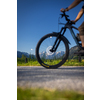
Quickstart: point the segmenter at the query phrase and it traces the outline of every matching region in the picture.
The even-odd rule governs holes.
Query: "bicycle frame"
[[[63,30],[64,29],[64,33],[62,34],[63,36],[67,28],[69,29],[72,36],[78,47],[79,46],[80,48],[80,45],[77,39],[76,38],[75,34],[72,28],[76,29],[77,30],[79,29],[73,26],[69,23],[67,23],[66,22],[65,27],[62,27],[61,32],[60,30],[60,34]]]
[[[72,28],[76,29],[77,30],[79,29],[73,26],[72,25],[72,24],[68,23],[70,22],[67,22],[64,27],[61,28],[61,31],[60,31],[58,36],[51,50],[49,51],[54,52],[55,52],[60,43],[61,39],[60,41],[60,37],[64,35],[66,31],[67,27],[69,29],[74,40],[79,48],[81,49],[82,47],[79,43]],[[70,42],[68,40],[67,38],[67,40],[70,45]],[[60,23],[58,24],[62,24],[64,23]],[[62,33],[62,34],[61,35],[61,33]],[[57,43],[57,41],[58,41],[58,42]]]

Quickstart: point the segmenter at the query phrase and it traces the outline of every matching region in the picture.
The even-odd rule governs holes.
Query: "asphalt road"
[[[17,86],[20,87],[35,88],[35,87],[42,88],[56,89],[65,90],[73,90],[77,91],[84,92],[84,67],[77,67],[63,66],[57,69],[46,69],[41,66],[27,67],[22,67],[18,66],[17,69]]]

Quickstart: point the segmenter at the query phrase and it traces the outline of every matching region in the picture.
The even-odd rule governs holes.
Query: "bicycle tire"
[[[37,44],[36,49],[36,57],[39,63],[44,67],[48,69],[55,69],[59,67],[64,64],[68,57],[69,53],[69,47],[67,39],[63,36],[60,37],[60,39],[64,45],[65,47],[65,54],[64,54],[62,59],[59,63],[54,65],[50,65],[45,63],[40,56],[39,51],[40,48],[43,42],[50,37],[54,37],[57,38],[58,34],[59,33],[51,33],[49,34],[48,34],[42,37]]]

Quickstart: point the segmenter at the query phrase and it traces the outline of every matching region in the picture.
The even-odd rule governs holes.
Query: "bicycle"
[[[77,30],[79,29],[71,25],[76,24],[70,21],[72,20],[68,19],[69,16],[65,14],[65,12],[62,13],[64,14],[60,14],[62,19],[64,16],[65,18],[65,19],[67,22],[68,23],[64,24],[65,26],[61,28],[60,32],[56,32],[50,33],[42,37],[37,44],[36,49],[36,57],[39,63],[44,67],[48,69],[55,69],[59,67],[65,63],[68,57],[69,53],[69,46],[70,42],[68,40],[64,35],[64,34],[66,31],[66,29],[69,29],[72,36],[74,40],[79,48],[79,49],[83,49],[81,44],[79,42],[76,36],[75,35],[74,31],[71,29],[73,28]],[[63,24],[64,23],[59,23],[59,24]]]

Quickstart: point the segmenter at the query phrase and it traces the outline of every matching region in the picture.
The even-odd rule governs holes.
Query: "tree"
[[[31,61],[31,54],[29,54],[29,61]]]
[[[35,59],[34,55],[31,56],[32,60],[34,60]]]
[[[21,58],[21,59],[25,59],[27,57],[23,54]]]

